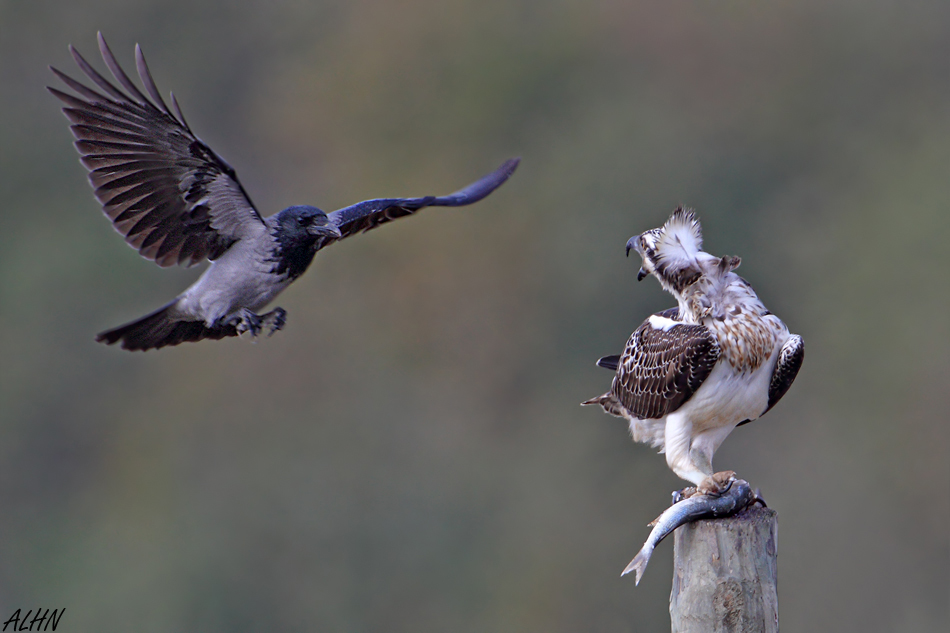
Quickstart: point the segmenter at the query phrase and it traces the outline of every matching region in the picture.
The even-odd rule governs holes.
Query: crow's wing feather
[[[100,52],[111,73],[126,93],[96,71],[72,46],[70,50],[81,71],[103,92],[95,91],[54,68],[50,68],[78,97],[50,87],[49,91],[65,103],[64,112],[70,121],[77,147],[97,197],[117,231],[145,257],[164,267],[179,264],[191,265],[206,259],[216,259],[237,240],[266,233],[266,225],[241,185],[233,168],[195,135],[181,115],[177,102],[172,95],[173,112],[163,101],[149,71],[140,48],[136,45],[136,67],[149,99],[123,71],[100,33]]]
[[[393,198],[368,200],[340,209],[329,214],[329,221],[340,229],[341,238],[324,238],[322,246],[358,233],[367,231],[398,218],[408,216],[425,207],[434,206],[452,207],[469,205],[483,199],[507,180],[518,166],[520,159],[516,158],[505,162],[496,170],[457,192],[441,197],[431,196],[415,198]]]

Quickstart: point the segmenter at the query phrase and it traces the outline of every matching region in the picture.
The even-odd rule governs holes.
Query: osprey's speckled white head
[[[642,265],[638,274],[638,281],[651,274],[657,278],[664,290],[671,293],[678,301],[682,310],[681,318],[694,323],[699,320],[712,295],[718,294],[730,280],[729,273],[740,265],[740,258],[732,256],[717,257],[703,251],[701,226],[694,210],[678,206],[664,225],[633,237],[627,243],[627,253],[632,249],[642,256]]]
[[[637,279],[641,280],[649,274],[656,276],[663,288],[677,296],[681,296],[682,292],[703,274],[707,258],[713,258],[702,251],[702,235],[700,223],[693,210],[685,207],[677,207],[662,227],[649,230],[627,241],[627,253],[632,249],[642,256],[642,266]]]

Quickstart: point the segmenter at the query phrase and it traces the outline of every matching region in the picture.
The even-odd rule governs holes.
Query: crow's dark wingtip
[[[508,177],[516,170],[521,161],[521,157],[515,157],[507,160],[499,167],[498,171],[505,173]]]

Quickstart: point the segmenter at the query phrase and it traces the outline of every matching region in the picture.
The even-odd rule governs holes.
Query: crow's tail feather
[[[172,312],[174,301],[156,311],[137,320],[96,335],[96,341],[111,345],[121,341],[121,348],[132,351],[154,349],[207,339],[218,339],[238,335],[235,325],[224,325],[208,328],[203,321],[188,321],[176,319]]]

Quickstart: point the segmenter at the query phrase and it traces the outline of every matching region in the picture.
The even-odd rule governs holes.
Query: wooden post
[[[681,526],[674,533],[674,571],[670,610],[673,633],[775,633],[779,632],[777,588],[777,512],[754,504],[734,516],[721,519],[701,520]]]

